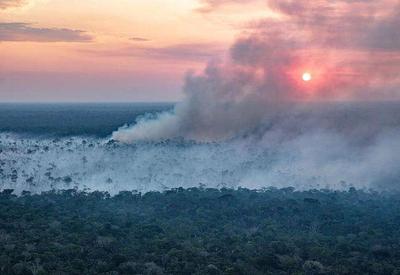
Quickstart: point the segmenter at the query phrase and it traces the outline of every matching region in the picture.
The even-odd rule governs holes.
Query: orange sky
[[[4,25],[0,29],[0,101],[89,101],[93,100],[108,101],[142,100],[147,101],[179,100],[181,96],[181,87],[184,74],[188,70],[201,70],[210,59],[221,57],[240,32],[242,25],[249,21],[269,16],[270,12],[263,1],[255,1],[243,11],[242,6],[233,4],[222,7],[212,12],[203,12],[204,5],[196,0],[153,0],[149,1],[131,0],[28,0],[24,1],[12,0],[0,0],[0,22]],[[5,25],[24,22],[23,26]]]

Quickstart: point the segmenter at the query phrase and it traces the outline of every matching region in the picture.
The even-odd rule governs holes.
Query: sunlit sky
[[[346,98],[400,99],[400,4],[398,0],[357,1],[347,0],[145,0],[0,0],[0,102],[29,101],[39,102],[48,101],[180,101],[183,97],[182,87],[187,72],[201,72],[209,62],[224,60],[233,53],[233,63],[251,67],[257,72],[260,61],[262,70],[274,76],[276,82],[292,88],[300,86],[319,97],[336,97],[341,92]],[[312,75],[305,88],[301,76],[307,71]],[[291,75],[278,82],[281,73]],[[250,39],[242,40],[247,34]]]
[[[247,22],[272,15],[263,1],[255,1],[244,10],[242,6],[234,3],[209,11],[207,4],[194,0],[153,0],[149,1],[135,0],[30,0],[25,1],[11,0],[0,0],[0,101],[173,101],[180,100],[182,96],[181,88],[185,73],[190,70],[201,71],[209,60],[221,58]]]

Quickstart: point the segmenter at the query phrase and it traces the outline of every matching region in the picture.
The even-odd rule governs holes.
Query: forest
[[[180,188],[161,192],[142,193],[134,191],[125,191],[113,196],[105,192],[94,192],[73,190],[53,191],[35,194],[26,191],[17,195],[10,188],[0,192],[0,274],[246,274],[400,274],[400,200],[398,194],[356,190],[352,188],[346,191],[313,190],[297,192],[294,188],[253,190],[245,189],[213,189],[199,187],[187,189]]]

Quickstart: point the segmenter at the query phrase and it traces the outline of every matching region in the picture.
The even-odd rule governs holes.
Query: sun
[[[304,72],[302,76],[303,81],[308,82],[312,80],[312,75],[308,72]]]

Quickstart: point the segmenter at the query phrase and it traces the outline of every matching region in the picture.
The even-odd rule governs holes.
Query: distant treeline
[[[400,194],[371,193],[352,189],[345,192],[317,190],[299,192],[291,188],[254,191],[246,189],[218,189],[191,188],[141,194],[137,192],[122,192],[115,196],[102,192],[82,192],[74,190],[54,191],[38,195],[25,192],[20,196],[13,195],[13,190],[5,190],[0,193],[0,274],[207,274],[400,274]]]

